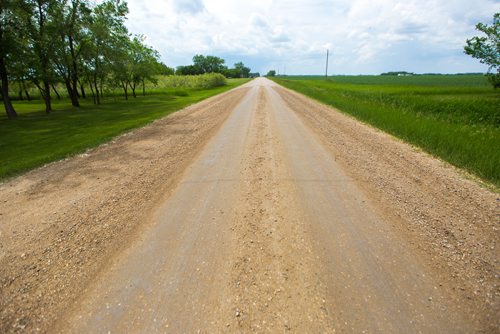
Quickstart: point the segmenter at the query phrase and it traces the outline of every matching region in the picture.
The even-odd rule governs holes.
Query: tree
[[[200,70],[199,74],[210,73],[221,73],[227,68],[224,66],[225,60],[215,56],[211,56],[195,55],[193,58],[193,62],[194,66]]]
[[[234,68],[230,68],[232,69],[227,69],[223,71],[223,75],[227,78],[240,78],[241,73],[236,69]]]
[[[159,60],[160,56],[158,52],[152,48],[144,44],[145,37],[142,34],[134,37],[130,44],[131,58],[130,56],[131,64],[132,78],[130,85],[134,97],[136,97],[135,89],[137,85],[142,84],[143,97],[145,95],[145,82],[146,80],[155,84],[158,82],[154,76],[160,72]]]
[[[16,19],[14,13],[15,3],[11,0],[3,0],[0,5],[0,72],[1,88],[0,90],[6,113],[9,119],[13,119],[17,117],[17,114],[11,102],[9,95],[9,77],[7,69],[7,63],[10,56],[15,58],[15,54],[18,49],[18,40],[16,34]]]
[[[268,77],[274,77],[276,76],[276,72],[275,70],[271,70],[265,75]]]
[[[81,53],[87,38],[86,30],[90,19],[90,9],[88,3],[84,0],[58,0],[57,4],[54,8],[53,16],[54,18],[52,26],[51,24],[55,53],[54,61],[56,70],[65,84],[69,96],[73,106],[79,107],[79,100],[78,87],[80,71],[80,63]]]
[[[200,67],[193,65],[187,65],[185,66],[178,66],[176,70],[176,74],[179,75],[196,75],[203,74],[202,69],[201,71]]]
[[[53,65],[54,54],[52,30],[51,25],[55,24],[52,15],[57,4],[56,0],[22,0],[18,2],[21,9],[18,19],[24,24],[23,29],[27,35],[30,55],[28,55],[30,62],[30,79],[38,88],[44,100],[46,108],[46,113],[52,112],[51,97],[51,84],[53,83],[55,76]]]
[[[108,0],[94,7],[90,18],[89,33],[86,47],[82,54],[84,69],[84,74],[91,90],[94,99],[94,103],[99,104],[103,93],[103,85],[106,78],[112,69],[117,69],[116,62],[123,60],[123,45],[125,39],[128,39],[128,31],[124,24],[125,18],[128,12],[128,8],[127,3],[119,0]]]
[[[111,83],[116,86],[120,86],[124,92],[125,99],[128,100],[128,90],[129,86],[132,87],[131,82],[133,79],[133,70],[132,63],[133,59],[132,48],[132,44],[127,35],[123,35],[120,39],[115,39],[110,60]],[[134,97],[135,95],[135,85],[134,87]]]
[[[23,93],[27,99],[31,101],[31,97],[28,91],[28,87],[32,88],[32,84],[30,84],[30,73],[32,66],[32,62],[29,57],[29,52],[27,43],[26,38],[23,38],[21,34],[18,34],[16,41],[17,46],[14,55],[8,58],[7,65],[7,71],[9,74],[9,81],[13,82],[17,82],[19,89],[19,96],[20,100],[24,100]]]
[[[161,75],[174,75],[175,73],[175,69],[169,67],[163,63],[162,62],[158,62],[157,66],[156,64],[158,74]]]
[[[493,25],[487,25],[482,23],[478,23],[475,29],[485,34],[487,36],[477,36],[467,40],[464,48],[464,52],[470,55],[474,58],[479,59],[481,63],[489,66],[487,75],[490,81],[493,85],[496,88],[500,87],[500,13],[495,13],[493,19]]]
[[[237,72],[240,78],[248,78],[251,69],[250,68],[245,66],[242,62],[239,62],[234,64],[234,68]]]
[[[9,97],[9,83],[17,82],[19,90],[19,97],[23,100],[23,92],[29,100],[27,87],[34,85],[38,88],[46,106],[47,114],[51,111],[51,91],[60,98],[56,83],[64,83],[73,106],[79,107],[80,89],[81,97],[85,97],[84,85],[88,84],[96,104],[100,103],[103,96],[103,88],[114,84],[123,88],[127,99],[129,87],[136,98],[136,88],[142,84],[142,91],[145,95],[145,81],[156,83],[156,74],[173,74],[173,70],[160,62],[160,56],[158,52],[145,44],[143,35],[132,37],[124,24],[128,13],[127,3],[123,0],[105,0],[96,5],[90,0],[0,0],[0,90],[8,118],[15,118],[16,114]],[[217,70],[218,58],[201,56],[199,65],[191,65],[196,72]]]

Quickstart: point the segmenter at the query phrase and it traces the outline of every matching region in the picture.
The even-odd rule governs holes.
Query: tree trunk
[[[18,96],[20,101],[21,100],[22,102],[23,98],[23,91],[22,86],[20,80],[19,82],[19,91]]]
[[[51,84],[51,86],[56,95],[58,100],[62,99],[61,98],[60,94],[59,94],[54,85],[55,84]]]
[[[96,98],[94,91],[93,86],[90,80],[88,81],[90,89],[92,94],[94,106],[96,103],[97,105]]]
[[[70,98],[72,106],[75,107],[80,107],[79,101],[78,98],[79,98],[78,93],[77,86],[76,82],[73,81],[74,77],[72,70],[69,65],[67,68],[68,76],[64,78],[65,83],[69,98]]]
[[[24,92],[28,101],[31,101],[31,98],[26,87],[25,80],[22,78],[21,80]]]
[[[135,81],[133,84],[129,83],[130,86],[133,94],[134,99],[135,98],[137,97],[135,92],[136,86]]]
[[[142,88],[143,96],[147,95],[145,93],[145,82],[146,81],[142,80]]]
[[[17,118],[17,114],[15,110],[9,97],[8,80],[7,72],[6,69],[3,57],[0,57],[0,66],[1,88],[1,92],[2,98],[7,116],[10,120],[11,119]]]
[[[80,83],[80,85],[81,97],[85,99],[86,97],[85,89],[83,84]]]
[[[80,107],[79,101],[78,100],[79,96],[77,86],[78,88],[78,72],[77,57],[75,53],[73,41],[73,37],[69,35],[69,42],[72,62],[72,66],[71,77],[70,77],[72,93],[73,96],[71,97],[72,105],[76,107]]]
[[[70,79],[66,77],[65,82],[66,88],[68,92],[68,94],[71,100],[72,104],[72,106],[77,107],[81,106],[79,104],[77,93],[77,91],[73,89],[72,83]]]
[[[51,102],[50,89],[50,83],[47,81],[43,81],[44,87],[40,86],[40,84],[36,81],[34,81],[34,83],[37,87],[38,88],[43,99],[46,107],[46,113],[49,114],[52,110]]]
[[[125,96],[125,100],[128,100],[128,91],[127,87],[128,87],[127,83],[123,83],[122,81],[122,87],[124,91]]]
[[[46,107],[46,113],[49,114],[51,113],[52,109],[51,100],[50,87],[50,83],[46,80],[44,80],[44,91],[42,94]]]
[[[100,96],[98,84],[96,75],[95,77],[94,75],[94,85],[95,91],[96,101],[99,106],[100,103]]]
[[[100,99],[97,78],[99,71],[99,66],[98,55],[96,55],[96,56],[94,59],[94,65],[95,69],[93,73],[93,82],[95,90],[95,96],[96,104],[100,104]]]

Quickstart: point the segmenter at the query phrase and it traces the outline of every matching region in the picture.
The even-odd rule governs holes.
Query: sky
[[[500,12],[500,0],[253,0],[249,1],[229,0],[128,0],[129,12],[127,26],[132,34],[145,34],[147,43],[160,52],[163,62],[171,67],[191,64],[194,54],[214,55],[225,59],[228,66],[241,61],[255,72],[264,74],[273,69],[282,74],[325,74],[326,49],[330,50],[329,74],[378,74],[389,71],[406,71],[418,73],[447,73],[486,72],[487,67],[462,52],[466,39],[480,34],[474,29],[477,22],[491,23],[494,12]]]

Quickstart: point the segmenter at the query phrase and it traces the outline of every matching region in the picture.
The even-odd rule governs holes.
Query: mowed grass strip
[[[182,88],[155,90],[154,94],[146,92],[146,96],[130,97],[126,102],[122,96],[105,97],[103,103],[97,106],[92,103],[92,98],[81,99],[82,108],[72,108],[69,99],[54,100],[53,106],[55,111],[49,115],[45,114],[42,100],[26,101],[16,101],[14,105],[20,117],[14,120],[8,120],[3,113],[0,117],[0,179],[4,179],[47,163],[74,155],[105,142],[127,131],[147,124],[154,120],[165,116],[177,110],[245,83],[249,79],[230,79],[225,86],[207,89]]]
[[[483,76],[473,75],[458,75],[456,76],[429,76],[401,77],[367,76],[350,77],[346,76],[333,77],[328,79],[305,77],[275,78],[277,83],[327,104],[413,144],[438,157],[456,166],[464,169],[493,184],[498,188],[500,184],[500,92],[494,91]]]

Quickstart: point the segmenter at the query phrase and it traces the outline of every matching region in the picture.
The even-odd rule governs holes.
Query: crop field
[[[249,79],[229,79],[222,86],[218,84],[210,88],[192,88],[198,86],[190,85],[171,88],[165,84],[161,85],[161,81],[168,79],[160,78],[160,83],[154,87],[147,87],[146,96],[130,97],[127,102],[122,95],[106,92],[102,105],[93,105],[91,96],[81,100],[82,107],[78,109],[72,107],[68,98],[64,97],[60,100],[54,99],[53,103],[54,111],[49,115],[45,115],[43,102],[40,98],[29,101],[13,101],[19,116],[16,120],[7,120],[5,115],[0,116],[0,179],[14,175],[49,162],[64,158],[98,145],[122,133],[141,126],[182,108],[245,83]],[[192,81],[199,81],[203,79],[193,77]]]
[[[404,77],[386,76],[334,76],[327,79],[323,77],[285,77],[275,78],[276,82],[325,103],[421,148],[428,152],[445,160],[456,166],[463,168],[498,187],[500,182],[500,92],[494,90],[483,75],[425,75]]]

